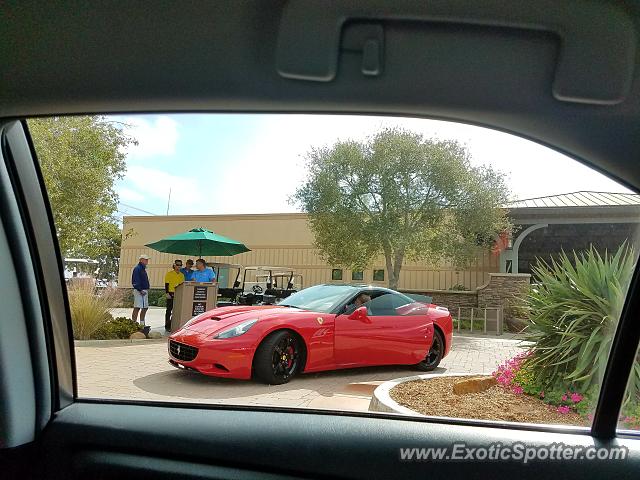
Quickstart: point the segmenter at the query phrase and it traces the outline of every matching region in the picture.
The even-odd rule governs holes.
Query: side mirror
[[[368,316],[367,306],[362,306],[358,308],[348,316],[349,319],[362,321],[366,323],[370,323]]]

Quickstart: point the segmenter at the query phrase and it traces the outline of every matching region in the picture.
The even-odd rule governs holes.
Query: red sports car
[[[217,308],[195,317],[169,337],[170,363],[176,367],[192,369],[211,376],[244,379],[255,378],[269,384],[284,384],[298,373],[377,365],[416,365],[418,369],[426,371],[433,370],[450,350],[452,339],[452,319],[447,309],[431,304],[419,302],[401,293],[388,289],[369,286],[339,285],[316,285],[295,293],[277,305],[231,306]]]

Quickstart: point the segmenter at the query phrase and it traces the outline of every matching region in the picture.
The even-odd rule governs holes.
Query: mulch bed
[[[478,377],[472,376],[446,377],[411,381],[400,384],[390,390],[390,395],[393,400],[401,405],[424,415],[448,417],[532,423],[557,424],[565,424],[579,426],[588,426],[588,420],[575,413],[561,414],[553,407],[536,398],[524,394],[516,395],[497,385],[482,392],[459,395],[454,394],[452,388],[455,383],[467,378]]]

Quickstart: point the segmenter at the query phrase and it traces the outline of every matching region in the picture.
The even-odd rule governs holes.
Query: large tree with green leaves
[[[29,120],[29,126],[51,204],[61,250],[64,257],[86,257],[99,260],[102,273],[109,275],[116,271],[121,239],[119,223],[115,216],[118,199],[114,186],[116,181],[122,177],[125,171],[126,146],[136,142],[124,132],[121,126],[101,116],[76,116],[72,117],[54,117]]]
[[[329,147],[313,149],[305,156],[309,176],[292,197],[293,202],[308,214],[316,245],[326,260],[333,265],[349,268],[364,268],[380,255],[384,255],[390,288],[397,288],[402,265],[406,258],[434,263],[447,259],[462,267],[474,257],[480,248],[492,245],[496,236],[510,227],[503,205],[507,200],[508,193],[503,174],[489,167],[472,165],[467,148],[454,140],[433,140],[403,129],[391,128],[382,130],[364,141],[340,141]]]

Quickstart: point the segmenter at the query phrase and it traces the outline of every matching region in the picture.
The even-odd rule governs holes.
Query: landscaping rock
[[[146,339],[145,335],[141,332],[135,332],[131,334],[129,338],[133,340],[144,339]]]
[[[453,393],[457,395],[482,392],[497,384],[496,379],[492,376],[484,376],[482,377],[476,377],[470,378],[456,382],[453,386]]]
[[[148,338],[151,339],[157,339],[162,338],[162,334],[159,332],[151,332],[148,334]]]

